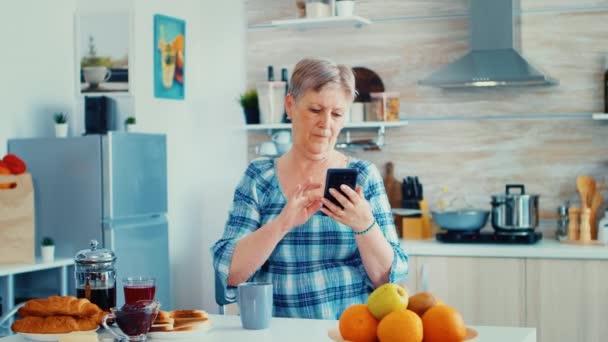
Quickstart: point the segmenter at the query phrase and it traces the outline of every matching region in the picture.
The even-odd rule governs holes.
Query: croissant
[[[74,331],[88,331],[97,329],[98,325],[97,321],[93,318],[76,318],[69,316],[55,316],[43,317],[29,316],[14,322],[11,327],[14,332],[26,333],[51,334],[68,333]]]
[[[46,299],[36,299],[30,300],[17,312],[20,317],[36,316],[41,317],[60,315],[87,317],[98,315],[102,310],[95,304],[86,299],[78,298],[71,296],[51,296]]]

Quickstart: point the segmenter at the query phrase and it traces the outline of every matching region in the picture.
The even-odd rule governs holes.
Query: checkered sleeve
[[[256,189],[256,179],[259,175],[259,168],[258,170],[252,162],[247,169],[243,177],[235,190],[232,207],[229,214],[223,235],[211,248],[214,269],[225,290],[225,295],[229,297],[236,296],[236,288],[228,286],[227,281],[231,262],[235,247],[239,240],[260,227],[260,218],[258,193]]]
[[[401,247],[398,238],[391,209],[382,178],[378,170],[374,164],[369,163],[366,167],[366,172],[367,178],[363,187],[365,197],[369,202],[374,216],[379,226],[392,249],[394,254],[394,258],[390,270],[388,283],[403,283],[408,273],[408,257]],[[369,285],[372,282],[368,279]],[[361,266],[365,272],[363,265]]]

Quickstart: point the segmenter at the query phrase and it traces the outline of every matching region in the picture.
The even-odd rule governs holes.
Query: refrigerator
[[[90,135],[78,137],[54,138],[12,139],[8,141],[8,150],[24,159],[34,184],[35,210],[35,231],[36,241],[47,235],[55,240],[56,257],[73,258],[78,251],[89,248],[89,241],[95,239],[116,254],[117,296],[117,305],[124,303],[122,278],[132,276],[151,276],[156,278],[156,299],[160,301],[163,309],[171,309],[167,208],[167,160],[165,135],[121,132],[111,132],[106,135]]]

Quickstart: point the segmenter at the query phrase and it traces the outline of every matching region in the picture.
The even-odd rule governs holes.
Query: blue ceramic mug
[[[238,305],[243,328],[255,330],[269,328],[270,322],[272,316],[273,300],[273,285],[269,282],[246,282],[238,285]]]

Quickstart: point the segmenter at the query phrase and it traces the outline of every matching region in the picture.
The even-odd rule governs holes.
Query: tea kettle
[[[98,249],[98,242],[95,240],[90,240],[90,249],[80,250],[75,257],[75,277],[77,296],[79,298],[85,298],[98,305],[102,310],[107,311],[111,308],[116,306],[116,278],[115,265],[116,257],[114,252],[108,249]]]

